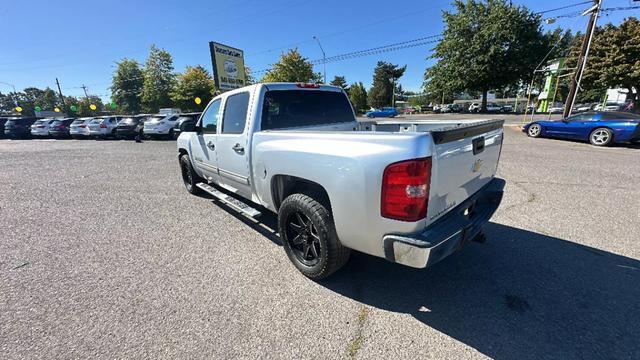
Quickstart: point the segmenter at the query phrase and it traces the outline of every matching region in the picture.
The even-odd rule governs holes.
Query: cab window
[[[225,108],[222,127],[222,134],[242,134],[244,130],[246,122],[247,113],[249,98],[249,92],[243,92],[228,97],[225,103]]]
[[[219,99],[212,102],[207,109],[203,114],[201,120],[201,127],[203,133],[214,134],[216,133],[220,107],[221,100]]]

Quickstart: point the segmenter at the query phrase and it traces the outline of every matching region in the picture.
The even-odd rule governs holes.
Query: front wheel
[[[538,124],[533,124],[531,125],[530,125],[527,131],[527,136],[535,138],[540,137],[542,130],[541,126]]]
[[[285,251],[289,259],[299,271],[309,278],[316,280],[325,278],[341,268],[348,260],[350,253],[350,249],[343,246],[338,239],[330,211],[322,204],[312,197],[304,194],[293,194],[286,198],[281,205],[278,214],[278,227]]]
[[[200,188],[197,187],[196,184],[202,182],[202,180],[198,174],[194,170],[192,166],[188,154],[182,154],[179,159],[181,169],[181,173],[184,185],[187,190],[190,194],[196,195],[200,192]]]
[[[606,146],[610,145],[613,139],[613,135],[611,130],[607,128],[597,128],[590,134],[589,138],[590,144],[597,146]]]

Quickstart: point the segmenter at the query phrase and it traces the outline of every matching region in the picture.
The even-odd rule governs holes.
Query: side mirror
[[[566,118],[565,118],[561,120],[563,121],[561,122],[565,123],[569,123],[570,121]]]
[[[197,131],[197,127],[195,123],[190,121],[184,124],[184,132],[195,132]]]

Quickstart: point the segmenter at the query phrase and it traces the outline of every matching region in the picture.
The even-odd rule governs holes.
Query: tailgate
[[[468,123],[458,126],[452,126],[429,130],[435,144],[432,159],[432,174],[427,215],[428,222],[432,222],[443,215],[479,190],[493,178],[497,169],[502,145],[504,120],[488,120]]]

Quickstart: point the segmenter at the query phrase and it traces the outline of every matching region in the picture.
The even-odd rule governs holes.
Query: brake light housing
[[[432,164],[431,157],[414,159],[391,164],[385,168],[383,175],[381,197],[381,216],[386,218],[403,221],[414,222],[425,218],[427,213]]]
[[[320,84],[301,83],[298,83],[295,85],[299,88],[320,88]]]
[[[103,123],[101,123],[99,127],[102,128],[107,128],[107,125]]]

